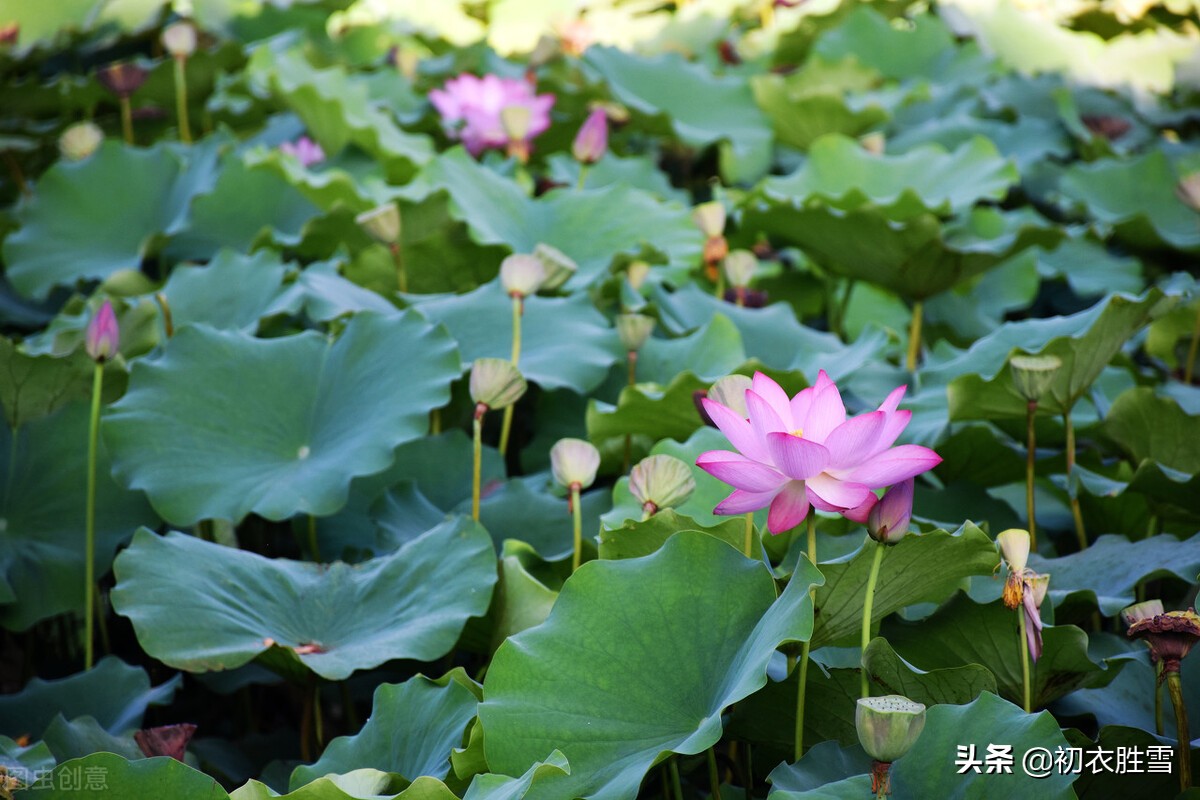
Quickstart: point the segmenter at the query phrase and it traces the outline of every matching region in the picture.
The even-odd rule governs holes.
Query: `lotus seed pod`
[[[1050,580],[1050,574],[1038,574],[1031,579],[1029,584],[1035,607],[1040,609],[1046,597]]]
[[[651,268],[648,263],[639,260],[630,263],[626,269],[626,277],[630,285],[635,291],[641,289],[650,273]]]
[[[922,732],[925,722],[926,706],[899,695],[858,698],[855,718],[858,737],[861,745],[869,756],[879,762],[892,763],[909,751]]]
[[[579,488],[586,488],[594,482],[600,463],[600,453],[590,442],[574,438],[565,438],[558,441],[551,450],[552,473],[556,481],[563,486],[569,488],[577,484]]]
[[[539,243],[535,248],[533,253],[542,263],[546,273],[546,277],[541,286],[542,289],[549,290],[557,289],[567,282],[575,273],[578,267],[575,261],[558,249],[548,244]]]
[[[758,268],[758,259],[752,252],[740,249],[729,252],[724,261],[724,268],[727,279],[733,287],[744,288],[749,286]]]
[[[695,481],[690,467],[683,461],[672,456],[660,454],[647,457],[631,469],[629,487],[632,494],[648,513],[652,514],[662,509],[678,507],[687,501],[695,490]]]
[[[726,220],[726,211],[724,205],[718,201],[712,201],[696,206],[693,210],[692,218],[695,224],[706,237],[710,239],[722,236],[724,231]]]
[[[95,362],[102,363],[114,357],[118,351],[120,334],[118,325],[111,301],[106,300],[90,321],[85,332],[85,351]]]
[[[1050,386],[1062,364],[1061,359],[1052,355],[1037,356],[1017,355],[1010,358],[1010,368],[1014,384],[1018,391],[1027,401],[1036,402]]]
[[[104,140],[103,131],[96,125],[89,121],[74,123],[66,129],[59,138],[59,148],[64,158],[73,161],[80,161],[87,158],[97,150]]]
[[[748,412],[745,397],[745,392],[752,388],[752,380],[747,376],[735,374],[723,377],[714,383],[707,393],[707,398],[727,407],[743,418],[748,418]]]
[[[511,142],[523,142],[529,137],[532,115],[531,109],[524,105],[507,105],[500,109],[500,119],[506,135]]]
[[[1177,184],[1176,193],[1180,200],[1194,210],[1200,211],[1200,172],[1195,172],[1186,176]]]
[[[895,544],[907,534],[909,529],[913,502],[914,480],[910,478],[900,483],[893,485],[871,509],[868,515],[867,530],[872,539],[889,544]]]
[[[1030,551],[1030,535],[1027,531],[1019,529],[1008,529],[998,535],[996,541],[1011,572],[1019,573],[1026,568]]]
[[[502,261],[500,269],[500,279],[505,292],[509,295],[523,298],[536,293],[546,278],[546,270],[541,260],[530,254],[514,254],[507,257]]]
[[[145,81],[148,76],[148,70],[129,62],[122,62],[109,65],[97,71],[97,78],[102,85],[113,94],[119,97],[126,98],[132,95]]]
[[[1187,656],[1191,649],[1200,639],[1200,615],[1197,615],[1193,607],[1185,611],[1173,611],[1138,620],[1131,625],[1126,634],[1131,638],[1144,639],[1150,647],[1153,660],[1162,662],[1164,672],[1179,672],[1180,661]]]
[[[619,338],[624,349],[628,352],[637,352],[642,348],[653,332],[656,322],[654,318],[645,315],[633,313],[618,314],[615,321]]]
[[[365,232],[378,242],[388,245],[395,245],[400,242],[401,232],[401,219],[399,210],[395,203],[390,202],[355,216],[355,221]]]
[[[1149,619],[1164,613],[1164,608],[1161,600],[1149,600],[1129,606],[1121,611],[1121,615],[1127,626],[1131,626],[1135,623],[1145,619]]]
[[[472,366],[469,382],[470,396],[477,405],[482,404],[489,409],[502,409],[515,403],[527,391],[527,383],[516,366],[506,359],[494,358],[480,358],[475,360]]]
[[[182,20],[166,26],[162,34],[162,42],[166,51],[175,58],[189,58],[197,48],[197,32],[195,26],[190,21]]]

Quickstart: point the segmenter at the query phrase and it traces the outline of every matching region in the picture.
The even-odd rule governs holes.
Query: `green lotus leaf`
[[[103,279],[122,269],[138,269],[145,257],[158,251],[161,236],[175,234],[184,227],[191,199],[210,188],[217,146],[215,142],[186,156],[169,144],[139,150],[108,140],[91,158],[78,162],[59,161],[40,177],[33,199],[16,213],[20,229],[5,239],[2,250],[8,278],[19,292],[38,298],[44,297],[57,285],[73,285],[81,279]],[[120,196],[119,216],[114,217],[112,186],[129,187]]]
[[[18,737],[26,735],[37,738],[56,715],[60,714],[69,719],[85,716],[94,718],[102,728],[113,733],[122,733],[141,726],[143,716],[149,706],[169,705],[182,679],[178,675],[155,687],[151,687],[150,677],[143,668],[127,665],[114,655],[102,659],[90,670],[57,680],[45,680],[35,677],[18,693],[0,696],[0,731]]]
[[[983,692],[996,692],[995,677],[984,667],[974,664],[961,667],[924,671],[917,669],[900,657],[884,638],[876,638],[871,641],[862,657],[862,662],[869,675],[873,694],[898,694],[929,706],[941,703],[960,704],[971,702]]]
[[[1091,542],[1086,550],[1058,558],[1046,559],[1031,554],[1030,567],[1041,573],[1052,574],[1049,596],[1056,606],[1080,593],[1097,604],[1103,616],[1114,616],[1123,608],[1135,602],[1135,588],[1144,581],[1172,575],[1185,582],[1191,582],[1200,571],[1200,553],[1193,542],[1186,542],[1169,535],[1161,535],[1132,542],[1124,536],[1106,534]]]
[[[492,638],[493,650],[509,637],[543,623],[548,616],[558,596],[558,592],[548,587],[527,569],[526,563],[533,560],[531,551],[524,550],[502,556],[500,567],[500,576],[496,591],[496,599],[493,605],[494,620]]]
[[[713,381],[698,379],[692,371],[682,371],[665,388],[652,384],[638,384],[622,388],[616,406],[592,398],[588,402],[586,421],[588,438],[596,442],[626,435],[643,435],[648,437],[684,441],[703,425],[693,398],[695,392],[707,389]]]
[[[222,249],[203,267],[180,266],[173,270],[161,293],[167,298],[174,326],[179,327],[189,324],[204,324],[214,328],[239,330],[252,333],[257,329],[260,318],[268,314],[282,292],[286,267],[277,253],[264,249],[250,255],[243,255],[229,249]]]
[[[986,335],[1002,325],[1010,313],[1018,313],[1029,306],[1037,296],[1040,286],[1035,249],[1030,248],[1020,252],[983,274],[970,279],[930,299],[924,308],[924,322],[930,326],[944,326],[963,340],[970,341]],[[911,315],[901,302],[903,317],[896,313],[891,329],[906,334]],[[855,286],[856,292],[869,287],[860,284]],[[847,309],[848,327],[852,309]],[[896,304],[897,298],[889,294],[889,298]],[[868,321],[874,321],[874,317],[868,316]]]
[[[1020,702],[1023,696],[1023,685],[1017,613],[997,601],[983,606],[960,593],[931,616],[919,622],[890,621],[883,626],[882,634],[905,660],[922,669],[938,669],[974,664],[982,665],[993,673],[1001,696]],[[1046,625],[1043,629],[1043,654],[1036,664],[1031,664],[1031,697],[1033,707],[1040,708],[1078,688],[1092,688],[1107,685],[1118,673],[1123,662],[1110,660],[1100,665],[1088,656],[1088,635],[1078,627],[1067,625]]]
[[[736,76],[716,76],[701,64],[690,63],[677,54],[667,54],[654,57],[638,57],[615,48],[590,47],[583,61],[605,83],[616,99],[640,114],[669,120],[670,128],[685,144],[699,148],[720,143],[719,159],[721,175],[731,182],[750,182],[765,174],[769,166],[772,142],[770,122],[759,108],[746,80]]]
[[[1160,290],[1152,289],[1140,298],[1113,294],[1090,309],[1068,317],[1028,320],[1007,325],[977,342],[959,358],[934,368],[942,376],[953,377],[947,390],[951,418],[955,420],[1021,418],[1026,416],[1027,402],[1013,386],[1011,371],[1006,366],[1012,353],[1027,352],[1058,357],[1063,364],[1039,402],[1039,409],[1046,413],[1067,413],[1090,388],[1127,341],[1171,300],[1164,300]],[[1002,354],[1004,344],[1011,348]],[[952,375],[961,368],[961,375]]]
[[[641,190],[662,199],[684,204],[689,202],[688,194],[674,187],[665,173],[660,170],[654,160],[645,156],[634,156],[622,157],[610,152],[594,164],[589,166],[586,173],[585,188],[597,189],[615,185],[622,185]],[[550,180],[569,186],[578,186],[581,163],[566,153],[554,153],[548,157],[547,164]]]
[[[91,395],[95,363],[80,349],[65,357],[30,354],[7,338],[0,338],[0,374],[4,375],[4,380],[0,382],[0,403],[10,430],[17,430],[27,423],[50,415],[64,406],[74,402],[85,402]],[[110,386],[120,387],[125,381],[105,381]],[[107,372],[121,371],[116,368]]]
[[[1177,176],[1162,150],[1154,149],[1144,155],[1125,161],[1106,159],[1090,164],[1079,163],[1069,168],[1058,186],[1065,197],[1084,206],[1092,217],[1113,227],[1118,237],[1134,246],[1154,249],[1168,247],[1191,251],[1200,250],[1200,228],[1195,211],[1185,205],[1176,194]]]
[[[508,540],[518,540],[527,544],[544,559],[556,561],[566,558],[573,552],[572,527],[565,497],[556,495],[551,491],[552,483],[549,475],[536,474],[520,479],[512,479],[490,489],[480,506],[480,520],[490,533],[498,549]],[[581,495],[582,524],[585,531],[595,531],[599,526],[599,518],[611,508],[608,491],[591,490]],[[456,508],[461,513],[469,513],[469,505],[464,501]]]
[[[721,711],[763,685],[769,656],[782,642],[802,640],[810,633],[811,607],[807,589],[821,577],[809,563],[778,600],[769,571],[705,533],[685,532],[670,538],[660,551],[643,559],[588,562],[567,581],[546,623],[510,638],[495,654],[484,683],[485,701],[480,707],[488,764],[498,772],[519,776],[557,747],[571,763],[572,774],[533,787],[528,797],[633,798],[646,771],[668,752],[700,753],[721,736]],[[640,675],[636,683],[617,676]]]
[[[56,714],[43,734],[45,743],[59,763],[101,752],[112,752],[131,760],[140,759],[145,757],[130,732],[117,735],[106,730],[92,717],[86,715],[69,721],[61,714]]]
[[[665,328],[677,334],[701,328],[717,315],[728,317],[740,333],[746,356],[774,370],[799,371],[814,381],[819,369],[824,369],[835,381],[839,381],[877,359],[883,343],[883,335],[863,335],[851,344],[845,344],[835,335],[803,325],[797,320],[794,308],[789,303],[775,303],[760,309],[741,308],[714,297],[693,283],[673,292],[656,286],[653,296]]]
[[[1017,171],[986,138],[977,135],[950,153],[937,145],[922,146],[896,156],[871,154],[852,138],[832,133],[813,142],[808,158],[796,172],[784,177],[767,179],[761,187],[768,197],[802,205],[819,205],[847,211],[873,207],[895,222],[909,220],[930,213],[942,215],[963,211],[984,200],[1001,200],[1019,179]]]
[[[600,534],[599,554],[602,559],[621,559],[638,558],[657,552],[671,536],[682,531],[699,531],[711,535],[744,552],[746,533],[745,521],[741,518],[729,519],[714,527],[703,528],[693,520],[670,509],[665,509],[642,521],[627,520],[620,528],[602,528]],[[757,529],[751,535],[755,556],[759,557],[761,546]]]
[[[727,317],[716,313],[710,321],[692,333],[675,339],[651,337],[637,354],[636,377],[639,382],[668,383],[682,371],[689,371],[710,383],[729,374],[747,359],[741,344],[741,337],[737,328]]]
[[[404,182],[434,156],[432,142],[425,136],[406,133],[396,123],[393,118],[373,101],[365,84],[352,78],[340,67],[321,69],[312,66],[297,50],[280,52],[264,45],[254,52],[247,67],[250,79],[263,82],[297,114],[328,155],[333,156],[352,143],[378,160],[390,178],[397,182]]]
[[[871,621],[880,620],[897,610],[919,602],[940,601],[951,595],[962,580],[972,575],[991,574],[1000,559],[991,539],[969,521],[956,533],[937,530],[923,534],[909,534],[886,550],[878,575]],[[864,597],[863,591],[874,555],[875,543],[867,538],[863,546],[847,557],[819,565],[827,581],[817,592],[815,602],[818,610],[812,641],[814,647],[849,642],[861,631]]]
[[[872,761],[857,743],[844,747],[835,741],[820,741],[808,750],[798,762],[779,764],[767,777],[773,787],[770,797],[788,797],[788,793],[810,792],[851,777],[870,772]]]
[[[231,800],[266,800],[270,798],[286,798],[290,800],[455,800],[457,796],[442,782],[434,778],[424,777],[419,778],[409,785],[399,776],[372,769],[362,769],[339,775],[329,775],[282,796],[258,781],[252,781],[230,794]]]
[[[166,664],[193,672],[237,668],[272,648],[280,648],[322,677],[339,681],[358,669],[367,669],[399,657],[428,661],[442,656],[452,648],[468,618],[486,613],[496,578],[495,557],[489,536],[479,525],[460,519],[446,522],[388,555],[353,566],[341,562],[325,565],[266,558],[173,532],[164,538],[142,529],[116,563],[117,586],[111,595],[115,610],[132,621],[143,649]],[[184,606],[190,611],[185,617],[170,611]]]
[[[436,681],[418,675],[401,684],[382,684],[375,690],[371,716],[356,735],[339,737],[330,742],[316,764],[298,766],[291,776],[290,788],[294,790],[332,773],[347,773],[357,769],[370,768],[398,774],[411,781],[423,775],[443,779],[450,771],[450,752],[462,744],[465,728],[476,715],[477,699],[469,689],[449,677]]]
[[[268,168],[287,182],[318,207],[327,211],[343,207],[357,214],[393,200],[397,193],[396,188],[385,183],[377,162],[356,151],[347,151],[309,168],[281,152],[278,148],[249,150],[243,155],[247,166]]]
[[[455,218],[466,222],[478,244],[506,246],[516,252],[532,252],[538,243],[551,244],[573,259],[579,265],[579,274],[568,285],[573,287],[587,285],[606,272],[617,254],[661,254],[673,265],[690,267],[701,257],[702,236],[692,223],[687,209],[678,204],[662,202],[646,192],[618,184],[587,191],[557,190],[532,200],[515,183],[476,163],[463,149],[456,147],[432,160],[411,187],[406,187],[405,197],[416,202],[444,189],[451,201],[450,209]]]
[[[169,757],[127,759],[114,753],[99,752],[59,764],[45,779],[45,788],[31,789],[34,794],[28,796],[58,800],[118,797],[140,800],[152,798],[178,798],[182,800],[228,800],[229,794],[211,777]]]
[[[44,742],[23,746],[8,737],[0,735],[0,765],[8,770],[10,774],[19,777],[24,783],[33,783],[32,777],[40,771],[51,770],[57,761]]]
[[[1142,495],[1157,514],[1168,519],[1183,519],[1193,522],[1200,521],[1200,474],[1181,472],[1148,460],[1140,464],[1129,483],[1128,488]]]
[[[1115,254],[1089,239],[1079,238],[1068,238],[1052,251],[1037,251],[1038,272],[1044,278],[1054,277],[1064,279],[1075,293],[1084,296],[1101,296],[1113,292],[1138,294],[1145,284],[1141,262],[1135,258]]]
[[[986,137],[1006,159],[1011,159],[1018,169],[1023,171],[1049,158],[1065,158],[1071,154],[1070,141],[1061,127],[1053,121],[1038,117],[1022,116],[1012,123],[976,116],[964,110],[950,114],[936,116],[919,124],[901,128],[887,140],[887,153],[901,154],[926,144],[937,144],[949,150],[955,150],[978,136]]]
[[[813,46],[813,53],[829,61],[837,61],[850,57],[891,79],[938,76],[954,58],[955,52],[953,35],[942,20],[932,14],[918,14],[912,20],[912,25],[902,29],[892,25],[884,16],[868,7],[855,8],[837,27],[824,33]]]
[[[877,209],[866,207],[845,211],[827,207],[794,208],[783,203],[747,209],[743,224],[762,231],[777,245],[797,245],[822,266],[845,277],[869,281],[910,299],[924,299],[955,286],[958,282],[987,271],[1029,244],[1049,244],[1063,237],[1061,231],[1047,229],[1034,213],[1002,213],[990,208],[977,208],[943,226],[935,215],[922,213],[901,223],[892,221]]]
[[[1084,750],[1085,766],[1098,750],[1104,751],[1106,757],[1092,769],[1083,768],[1073,787],[1080,800],[1098,800],[1111,797],[1159,796],[1189,799],[1196,790],[1177,795],[1179,787],[1177,754],[1169,741],[1143,729],[1121,726],[1104,726],[1094,740],[1075,728],[1064,731],[1071,745]],[[1169,759],[1173,762],[1171,770],[1163,769],[1161,760],[1151,768],[1146,757],[1147,748],[1168,746]],[[1128,766],[1123,770],[1115,763],[1118,750],[1128,754],[1136,750],[1142,756],[1139,770]],[[1193,765],[1200,760],[1200,748],[1194,746],[1189,749]],[[1104,762],[1109,762],[1110,768],[1104,768]]]
[[[0,483],[8,488],[0,498],[0,624],[11,630],[25,630],[38,621],[63,613],[84,609],[85,549],[83,525],[86,501],[86,464],[89,418],[87,405],[73,404],[13,432],[7,425],[0,426]],[[106,448],[99,448],[96,517],[96,576],[105,575],[116,547],[139,525],[155,523],[155,515],[141,494],[123,490],[108,477],[109,460]]]
[[[522,320],[522,347],[519,364],[522,373],[528,380],[546,388],[569,388],[582,393],[595,388],[605,377],[619,350],[616,334],[584,293],[564,298],[546,298],[533,296],[526,298]],[[464,364],[483,357],[511,357],[512,329],[512,302],[497,279],[465,295],[426,298],[410,296],[415,308],[433,322],[443,324],[457,342]]]
[[[447,402],[450,382],[460,374],[459,360],[449,337],[411,312],[391,317],[365,313],[355,316],[334,343],[314,332],[262,341],[243,334],[190,326],[179,331],[162,357],[135,365],[127,395],[111,408],[102,426],[106,442],[114,454],[114,471],[125,484],[144,490],[165,519],[179,526],[213,518],[239,520],[251,511],[271,519],[285,519],[298,513],[331,514],[345,505],[351,477],[379,472],[391,463],[395,447],[426,432],[428,411]],[[370,356],[374,353],[404,354],[402,368],[379,369]],[[195,391],[197,386],[221,387],[213,393]]]
[[[443,3],[431,4],[418,0],[393,0],[385,5],[377,7],[371,6],[371,16],[400,23],[405,30],[421,34],[436,39],[442,39],[457,47],[465,47],[483,38],[486,32],[485,25],[466,11],[459,3]],[[364,3],[354,5],[370,5]]]
[[[523,800],[526,796],[537,792],[533,787],[541,782],[549,782],[560,781],[570,774],[570,766],[560,751],[554,750],[546,760],[532,765],[521,777],[517,778],[494,774],[482,774],[475,778],[464,796],[463,800]]]
[[[1150,459],[1172,469],[1191,474],[1200,473],[1200,454],[1192,443],[1200,436],[1200,417],[1186,413],[1175,400],[1158,396],[1151,387],[1137,387],[1124,392],[1113,404],[1105,420],[1104,429],[1107,436],[1116,442],[1138,462]]]

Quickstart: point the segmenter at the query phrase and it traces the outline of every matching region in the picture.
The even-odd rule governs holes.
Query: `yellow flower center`
[[[790,431],[790,435],[794,436],[798,438],[803,438],[803,429],[798,428]]]

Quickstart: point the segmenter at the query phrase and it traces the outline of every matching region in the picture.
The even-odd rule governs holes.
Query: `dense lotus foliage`
[[[1200,766],[1200,618],[1193,612],[1200,572],[1200,32],[1195,1],[521,0],[0,0],[0,408],[0,798],[533,800],[1194,798]]]

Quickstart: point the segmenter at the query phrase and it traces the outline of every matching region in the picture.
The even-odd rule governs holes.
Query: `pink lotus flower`
[[[101,307],[92,318],[86,328],[85,335],[85,349],[87,353],[94,361],[102,363],[114,357],[118,351],[120,337],[118,323],[110,300],[105,300]]]
[[[324,160],[326,156],[320,145],[307,136],[302,136],[294,142],[285,142],[279,145],[279,151],[296,159],[306,168]]]
[[[583,164],[592,164],[599,160],[607,150],[608,130],[606,112],[600,107],[591,112],[579,130],[573,143],[572,152],[574,157]]]
[[[534,86],[524,80],[501,78],[491,73],[480,78],[470,74],[463,74],[448,81],[443,89],[430,91],[430,100],[441,115],[443,124],[451,135],[461,139],[469,152],[477,157],[486,148],[507,148],[513,143],[502,117],[503,108],[514,106],[526,107],[529,111],[529,121],[521,144],[526,144],[548,128],[550,123],[549,112],[555,101],[554,94],[536,95]]]
[[[765,374],[757,373],[745,395],[748,420],[720,403],[705,398],[703,402],[708,415],[739,452],[716,450],[699,455],[696,464],[736,489],[713,510],[718,515],[737,515],[769,506],[768,529],[776,534],[796,526],[807,516],[810,505],[820,510],[840,513],[853,521],[864,522],[877,500],[872,490],[904,481],[937,465],[942,459],[930,449],[915,445],[892,446],[911,418],[911,412],[896,410],[907,387],[901,386],[891,392],[878,410],[848,419],[838,388],[822,369],[815,384],[789,399],[783,389]]]

